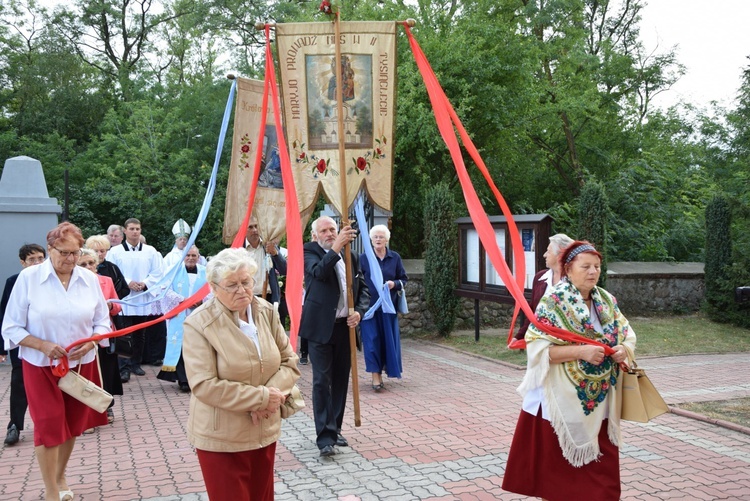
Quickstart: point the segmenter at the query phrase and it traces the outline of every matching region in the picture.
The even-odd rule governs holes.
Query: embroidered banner
[[[257,218],[261,235],[267,241],[278,240],[286,233],[285,203],[277,134],[272,109],[268,110],[264,136],[262,144],[257,144],[261,119],[264,85],[264,81],[238,78],[232,151],[227,192],[223,233],[223,243],[230,244],[239,230],[245,215],[253,179],[255,158],[258,147],[262,149],[261,168],[253,208],[253,215]]]
[[[325,22],[311,23],[277,24],[276,28],[285,126],[301,213],[308,215],[313,210],[320,188],[339,213],[341,213],[340,175],[346,174],[347,210],[363,186],[372,202],[387,213],[392,210],[393,139],[395,114],[396,22],[341,22],[340,27],[341,64],[344,137],[339,139],[334,24]],[[342,138],[346,150],[344,166],[340,165],[338,149]]]

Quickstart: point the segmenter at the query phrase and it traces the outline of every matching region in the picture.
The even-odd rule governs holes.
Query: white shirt
[[[175,245],[171,251],[164,256],[163,263],[163,274],[167,274],[171,268],[175,266],[178,262],[184,261],[183,255],[182,257],[183,250],[181,250]],[[204,256],[199,256],[198,264],[205,266],[207,262]]]
[[[48,258],[43,264],[26,268],[20,273],[10,296],[3,322],[2,334],[5,340],[5,349],[17,348],[19,342],[30,335],[46,341],[50,341],[65,347],[77,340],[111,331],[108,308],[96,275],[90,271],[77,266],[73,269],[67,291],[55,273],[51,262]],[[20,345],[19,357],[32,365],[43,367],[50,365],[50,360],[43,352]],[[85,364],[94,360],[95,354],[92,349],[80,360]],[[78,362],[70,361],[71,368],[77,366]]]
[[[258,266],[254,277],[254,283],[253,294],[257,296],[261,296],[263,292],[263,288],[267,278],[269,270],[273,268],[272,256],[266,253],[264,243],[261,241],[257,247],[253,248],[246,239],[246,249]],[[287,256],[287,249],[279,247],[277,253],[286,258]],[[270,288],[266,283],[266,292],[270,293]]]
[[[154,290],[154,286],[162,277],[162,270],[163,260],[161,254],[152,246],[141,244],[141,251],[125,250],[122,244],[112,248],[109,252],[107,258],[119,267],[128,284],[133,281],[144,282],[147,287],[147,294],[133,291],[123,300],[128,304],[122,304],[122,311],[125,316],[149,315],[153,314],[151,306],[137,306],[141,304],[151,302],[160,291]]]
[[[248,338],[252,340],[255,345],[258,352],[259,357],[262,356],[261,349],[258,336],[258,330],[256,326],[252,317],[252,311],[249,306],[247,309],[248,322],[243,321],[240,317],[239,322],[239,328]]]
[[[347,303],[348,305],[348,300],[346,282],[346,265],[344,259],[342,258],[335,263],[335,269],[339,283],[340,295],[337,309],[336,318],[347,318],[349,314]],[[329,253],[333,251],[329,249]]]

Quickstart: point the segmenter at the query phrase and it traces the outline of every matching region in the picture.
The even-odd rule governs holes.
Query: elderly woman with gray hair
[[[400,378],[402,370],[400,342],[400,330],[396,313],[385,313],[380,306],[369,319],[362,321],[360,325],[366,371],[372,374],[372,389],[379,392],[384,386],[382,378],[383,370],[390,378]],[[383,276],[383,284],[375,284],[368,259],[364,252],[360,257],[360,263],[367,285],[372,297],[377,297],[377,292],[387,283],[394,306],[398,304],[397,294],[403,291],[408,278],[399,254],[389,249],[390,232],[385,225],[375,225],[370,230],[369,234],[373,249]]]
[[[273,305],[253,295],[253,277],[258,266],[244,249],[224,249],[207,263],[206,277],[214,296],[184,320],[183,356],[188,380],[192,390],[187,428],[188,438],[196,451],[210,499],[257,500],[273,500],[273,472],[276,443],[281,433],[281,408],[300,375],[297,365],[297,359]]]
[[[553,289],[560,281],[562,277],[562,273],[559,258],[562,253],[573,241],[570,237],[562,233],[553,235],[549,239],[549,245],[544,255],[546,262],[548,268],[540,271],[534,276],[532,283],[532,297],[530,305],[531,309],[535,311],[542,297]],[[510,349],[526,349],[526,343],[524,339],[526,332],[530,325],[530,320],[525,318],[518,332],[514,337],[509,346]]]

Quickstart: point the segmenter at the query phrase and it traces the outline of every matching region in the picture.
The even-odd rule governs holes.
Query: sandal
[[[107,413],[108,423],[108,424],[112,424],[114,421],[114,414],[112,408],[108,408],[106,412]]]
[[[74,499],[74,495],[73,491],[69,490],[61,490],[60,492],[59,490],[59,495],[60,501],[71,501]]]
[[[90,428],[84,431],[83,430],[83,434],[93,434],[95,432],[95,428]],[[64,491],[67,492],[69,491]]]

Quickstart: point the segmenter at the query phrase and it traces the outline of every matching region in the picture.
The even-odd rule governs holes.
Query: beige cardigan
[[[192,390],[187,429],[189,442],[198,449],[216,452],[237,452],[261,448],[276,442],[280,435],[281,419],[279,411],[254,426],[249,412],[266,408],[269,398],[268,387],[276,387],[283,393],[289,393],[300,375],[297,365],[298,357],[294,352],[271,304],[255,297],[251,306],[253,319],[257,328],[262,357],[258,353],[255,344],[239,328],[239,316],[213,298],[194,311],[184,322],[183,358],[190,386]]]

